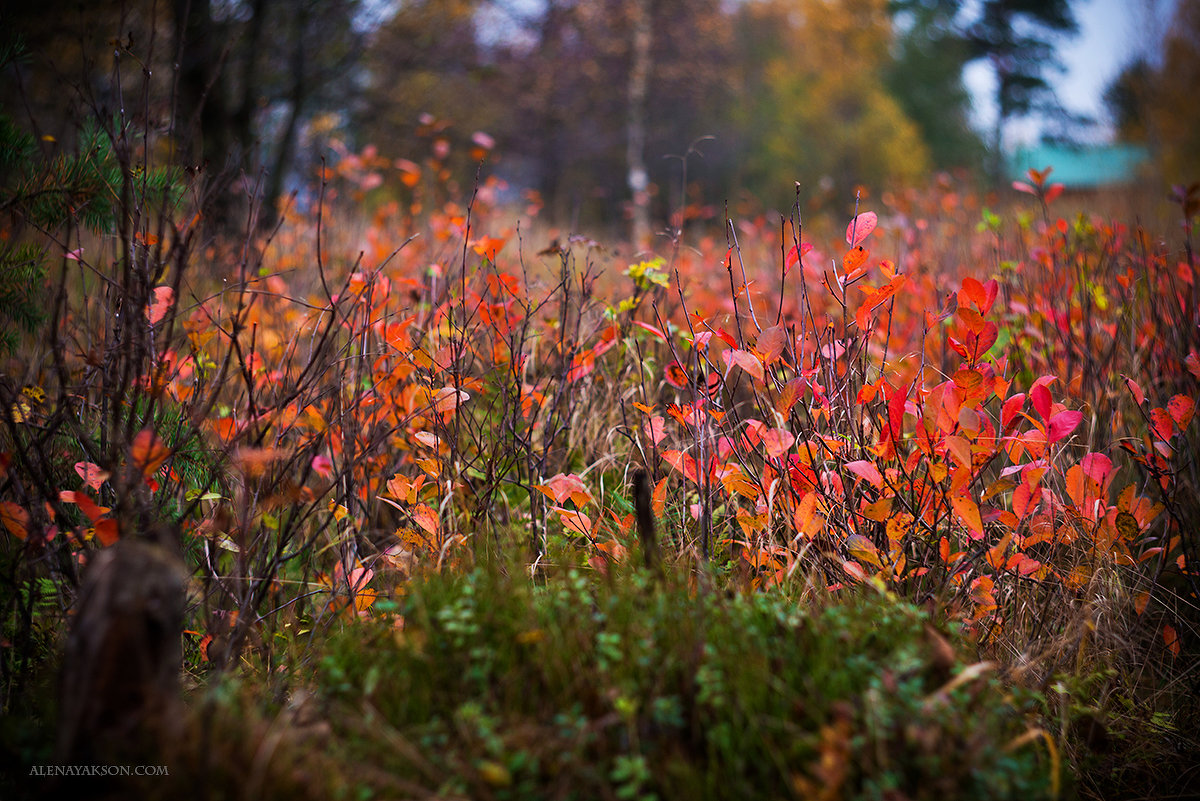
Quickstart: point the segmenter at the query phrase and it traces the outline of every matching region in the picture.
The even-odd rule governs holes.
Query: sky
[[[1102,142],[1111,138],[1112,129],[1103,101],[1103,95],[1108,85],[1127,63],[1141,53],[1154,54],[1172,14],[1175,0],[1076,0],[1073,4],[1080,31],[1076,38],[1064,41],[1058,52],[1067,72],[1061,74],[1049,73],[1049,78],[1063,104],[1068,110],[1095,118],[1100,124],[1095,137]],[[985,63],[977,63],[968,68],[964,78],[975,99],[975,123],[980,130],[990,131],[996,108],[991,100],[994,79]],[[1044,125],[1038,119],[1015,121],[1006,131],[1006,147],[1037,143]]]

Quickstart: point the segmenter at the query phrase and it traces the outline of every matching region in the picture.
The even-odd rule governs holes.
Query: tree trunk
[[[632,54],[627,97],[627,182],[632,202],[632,218],[631,239],[636,248],[647,246],[650,241],[649,196],[649,181],[645,161],[646,123],[646,102],[649,76],[652,66],[651,48],[652,32],[649,0],[630,0],[632,31]]]
[[[290,108],[287,122],[281,137],[262,200],[259,219],[260,227],[271,228],[278,219],[278,202],[283,190],[286,173],[293,160],[300,117],[309,94],[309,86],[306,76],[305,41],[304,33],[308,23],[307,6],[302,5],[298,8],[295,20],[296,29],[294,47],[292,55],[292,83],[289,99]]]

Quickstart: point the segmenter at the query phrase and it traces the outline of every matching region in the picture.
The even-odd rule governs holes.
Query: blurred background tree
[[[856,185],[880,186],[918,180],[929,168],[929,150],[918,128],[887,89],[885,77],[893,36],[885,0],[844,0],[840,2],[766,0],[742,6],[738,29],[742,36],[743,58],[762,58],[745,72],[747,81],[738,96],[746,105],[738,116],[747,166],[745,188],[755,196],[786,210],[797,180],[804,199],[853,198]]]
[[[1077,33],[1078,28],[1069,0],[985,0],[975,4],[977,15],[964,29],[971,60],[986,59],[995,73],[994,101],[997,111],[990,142],[992,179],[997,182],[1002,174],[1004,128],[1010,120],[1038,109],[1057,109],[1058,101],[1046,76],[1047,70],[1062,69],[1056,54],[1056,44],[1062,36]]]
[[[889,4],[896,33],[891,57],[884,65],[884,79],[887,89],[907,116],[918,128],[934,167],[944,169],[970,167],[976,174],[985,163],[986,146],[970,122],[971,99],[963,80],[963,70],[972,58],[971,48],[956,24],[961,4],[955,0],[894,0]]]
[[[30,58],[5,72],[0,101],[12,117],[37,117],[36,131],[58,137],[94,110],[109,113],[118,106],[106,79],[117,61],[147,66],[161,104],[146,127],[182,163],[203,167],[230,225],[244,225],[250,196],[261,201],[262,223],[271,223],[278,199],[312,172],[335,139],[353,150],[374,143],[382,156],[433,165],[448,185],[468,189],[477,172],[478,141],[496,141],[484,169],[506,178],[513,192],[536,191],[557,224],[622,227],[646,217],[659,232],[691,219],[715,216],[727,199],[738,214],[790,206],[797,180],[810,207],[853,196],[854,190],[922,180],[931,168],[998,175],[1003,132],[1009,120],[1057,106],[1052,87],[1056,45],[1077,29],[1071,0],[397,0],[131,0],[87,3],[49,0],[37,7],[8,3],[2,12],[5,30],[23,35]],[[1130,67],[1109,95],[1121,135],[1160,143],[1178,172],[1196,150],[1186,94],[1194,83],[1196,0],[1179,0],[1178,19],[1163,55]],[[995,73],[996,125],[983,136],[970,128],[971,99],[963,83],[964,67],[984,60]],[[86,101],[67,112],[52,84],[67,77]]]
[[[1200,108],[1197,104],[1196,89],[1200,84],[1200,0],[1179,0],[1175,16],[1164,45],[1162,68],[1156,76],[1151,95],[1150,124],[1161,152],[1164,174],[1168,182],[1186,184],[1200,180]]]
[[[1200,109],[1195,100],[1195,87],[1200,85],[1200,0],[1178,0],[1163,34],[1161,49],[1150,47],[1141,49],[1109,84],[1104,99],[1120,141],[1147,145],[1156,155],[1161,177],[1167,183],[1189,184],[1200,180]]]
[[[212,190],[219,193],[244,176],[248,181],[231,193],[230,200],[248,201],[251,194],[256,195],[263,225],[270,226],[294,158],[301,122],[323,108],[349,109],[357,90],[355,69],[366,37],[360,0],[173,0],[173,50],[178,56],[178,93],[175,124],[183,158],[205,166]],[[247,208],[244,203],[225,202],[212,206],[217,222],[245,223],[236,217]],[[150,4],[160,13],[162,4]]]

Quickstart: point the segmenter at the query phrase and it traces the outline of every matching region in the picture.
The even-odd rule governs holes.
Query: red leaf
[[[565,474],[559,473],[549,479],[543,484],[533,486],[561,505],[568,500],[573,500],[577,506],[581,506],[595,499],[587,488],[582,478],[574,474]]]
[[[987,314],[993,304],[998,292],[998,283],[994,278],[984,284],[972,277],[966,277],[963,281],[961,294],[965,295],[967,300],[975,306],[981,315]]]
[[[811,243],[804,243],[802,242],[798,251],[794,245],[787,253],[785,259],[784,274],[786,275],[795,264],[805,255],[812,250],[813,246]]]
[[[1044,384],[1035,383],[1029,394],[1032,403],[1035,409],[1043,420],[1047,420],[1050,416],[1052,405],[1052,399],[1049,391]]]
[[[761,435],[762,443],[771,459],[778,458],[789,451],[795,441],[795,437],[789,430],[776,428],[765,431]]]
[[[665,437],[665,419],[659,415],[652,415],[644,424],[643,430],[647,437],[656,447]]]
[[[1195,407],[1195,402],[1190,396],[1179,394],[1172,397],[1167,404],[1167,409],[1171,417],[1180,431],[1184,431],[1189,425],[1194,413]]]
[[[1016,419],[1018,414],[1024,406],[1025,396],[1024,392],[1009,397],[1004,403],[1002,409],[1002,432],[1006,434],[1011,430],[1011,425]]]
[[[660,329],[650,324],[634,319],[633,324],[645,330],[665,342],[669,342],[669,339],[665,333]]]
[[[901,388],[893,391],[888,398],[888,408],[889,430],[892,439],[899,441],[909,386],[908,384]]]
[[[99,490],[104,481],[109,477],[109,473],[102,470],[99,466],[89,462],[77,462],[74,467],[76,472],[83,480],[85,485],[94,491]]]
[[[174,303],[175,296],[174,290],[168,286],[159,286],[152,291],[152,299],[146,310],[147,317],[151,325],[157,324],[166,316],[169,310]]]
[[[1061,411],[1050,419],[1047,431],[1047,443],[1052,444],[1069,435],[1081,423],[1083,416],[1080,411]]]
[[[780,357],[787,345],[788,336],[785,330],[780,326],[773,326],[761,332],[756,343],[755,348],[767,363],[771,364]]]
[[[859,477],[867,481],[877,488],[883,488],[883,478],[876,465],[872,462],[864,460],[857,460],[845,463],[845,468],[849,470]]]
[[[668,384],[678,389],[682,389],[686,388],[688,381],[687,374],[682,367],[677,361],[673,360],[664,368],[664,377]]]
[[[856,247],[870,235],[876,227],[878,219],[875,212],[865,212],[856,216],[847,227],[846,240],[851,247]]]
[[[313,458],[311,465],[312,469],[321,476],[327,479],[331,476],[333,467],[332,461],[326,456],[322,454],[319,454]]]
[[[742,350],[732,349],[721,354],[727,366],[726,376],[735,364],[750,374],[760,383],[764,381],[764,370],[761,361],[752,353]]]
[[[1111,460],[1108,456],[1098,453],[1088,453],[1080,461],[1084,474],[1102,486],[1114,468]]]
[[[1121,375],[1139,407],[1145,400],[1145,393],[1137,382],[1127,376]]]
[[[1150,411],[1150,416],[1152,429],[1151,432],[1157,440],[1165,442],[1173,436],[1173,421],[1167,410],[1157,406]]]

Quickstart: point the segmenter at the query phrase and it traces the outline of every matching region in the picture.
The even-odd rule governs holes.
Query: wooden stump
[[[181,561],[165,547],[145,542],[124,540],[96,554],[87,568],[65,650],[61,678],[57,757],[64,764],[84,764],[119,756],[130,757],[149,753],[180,718],[181,635],[186,594],[186,575]]]

